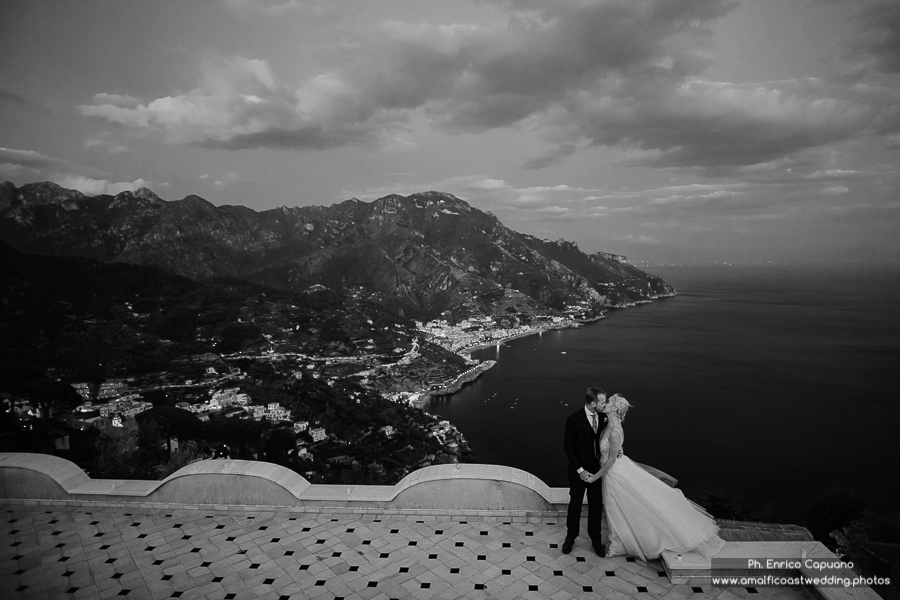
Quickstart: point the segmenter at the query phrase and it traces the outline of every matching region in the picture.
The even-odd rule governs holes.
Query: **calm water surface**
[[[464,432],[479,462],[506,465],[530,471],[552,486],[564,486],[563,424],[566,416],[582,405],[585,389],[591,385],[624,395],[633,405],[625,423],[627,455],[674,475],[688,496],[716,488],[739,495],[746,508],[774,507],[793,522],[802,522],[803,509],[815,494],[837,484],[870,490],[896,505],[900,502],[900,486],[895,477],[900,453],[900,316],[900,270],[784,267],[671,267],[650,269],[678,288],[679,296],[632,308],[609,312],[609,318],[580,329],[546,332],[475,353],[474,358],[498,360],[498,365],[454,395],[433,400],[424,409],[447,418]]]

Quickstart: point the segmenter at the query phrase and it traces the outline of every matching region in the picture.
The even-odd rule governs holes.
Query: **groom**
[[[601,538],[602,490],[600,478],[589,484],[590,478],[600,470],[598,440],[608,418],[599,409],[606,399],[605,391],[592,387],[587,390],[584,406],[568,417],[565,424],[564,450],[568,460],[567,474],[570,486],[570,498],[567,515],[567,534],[561,549],[564,554],[570,553],[579,534],[582,505],[586,491],[588,500],[588,533],[596,552],[602,556],[605,554]]]

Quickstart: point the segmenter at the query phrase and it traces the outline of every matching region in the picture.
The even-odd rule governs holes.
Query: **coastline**
[[[496,361],[492,360],[487,360],[480,363],[471,369],[460,375],[450,384],[438,390],[434,390],[420,395],[419,398],[415,401],[414,406],[422,410],[427,403],[435,396],[450,395],[460,390],[464,384],[475,380],[484,372],[496,365]]]
[[[585,324],[601,320],[607,318],[605,314],[594,318],[582,320],[574,321],[573,324],[557,325],[536,328],[526,332],[516,334],[494,341],[461,348],[456,353],[462,355],[469,355],[473,352],[480,350],[487,349],[504,343],[513,340],[552,330],[570,329],[583,327]]]

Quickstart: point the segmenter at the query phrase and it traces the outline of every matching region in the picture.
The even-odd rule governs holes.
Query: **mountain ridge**
[[[573,242],[544,240],[507,228],[497,217],[447,193],[431,191],[403,196],[394,193],[367,203],[354,198],[328,206],[280,207],[259,212],[241,205],[216,205],[194,194],[168,202],[147,188],[111,195],[88,196],[46,181],[17,187],[7,181],[0,185],[0,239],[21,252],[85,257],[106,262],[122,262],[156,266],[199,280],[215,277],[235,277],[277,288],[299,291],[317,284],[332,288],[352,288],[371,299],[387,303],[408,316],[427,319],[450,313],[456,317],[493,312],[499,304],[515,304],[524,311],[558,313],[579,306],[583,315],[598,315],[604,308],[624,306],[674,294],[675,290],[661,279],[629,265],[620,256],[602,252],[585,255]]]

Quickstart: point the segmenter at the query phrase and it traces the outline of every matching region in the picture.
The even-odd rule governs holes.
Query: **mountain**
[[[603,307],[624,306],[676,293],[665,281],[627,264],[622,257],[606,253],[584,254],[573,242],[544,240],[508,229],[493,214],[479,210],[452,195],[433,191],[406,196],[390,195],[368,203],[353,199],[329,206],[284,207],[258,212],[242,206],[217,206],[193,194],[177,201],[164,201],[148,189],[89,197],[48,182],[15,186],[8,182],[0,184],[0,240],[25,253],[88,257],[103,262],[128,263],[160,267],[196,280],[228,276],[287,290],[304,290],[317,284],[336,290],[352,290],[358,296],[384,303],[406,317],[430,319],[450,310],[454,318],[475,314],[496,314],[498,310],[557,313],[578,304],[586,314],[597,314]]]
[[[385,357],[387,361],[416,345],[421,347],[418,358],[420,369],[460,372],[468,368],[458,355],[416,340],[420,335],[412,322],[386,310],[382,305],[323,288],[298,292],[274,289],[238,279],[216,278],[199,282],[156,267],[121,263],[109,264],[85,258],[23,254],[0,242],[0,284],[5,292],[0,297],[0,379],[17,371],[50,368],[69,377],[84,380],[170,370],[173,362],[208,353],[276,356],[282,353],[326,357]]]

